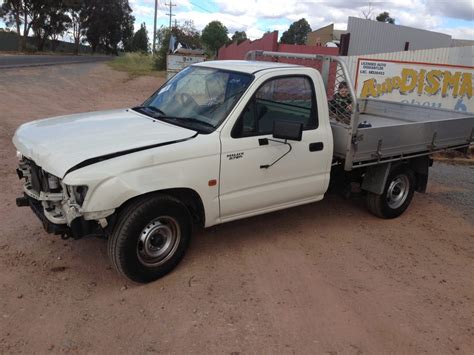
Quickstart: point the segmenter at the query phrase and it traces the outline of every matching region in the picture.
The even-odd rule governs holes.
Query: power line
[[[192,5],[197,7],[202,10],[211,14],[213,14],[216,12],[207,9],[201,6],[192,1],[189,2],[192,4]],[[246,28],[248,27],[249,26],[235,21],[229,18],[227,20],[245,28]]]

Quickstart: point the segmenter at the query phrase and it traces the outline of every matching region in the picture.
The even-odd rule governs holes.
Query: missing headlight
[[[51,191],[54,191],[58,189],[60,185],[60,181],[59,180],[56,176],[49,174],[47,174],[48,185]]]
[[[85,199],[88,190],[88,186],[68,186],[68,191],[71,196],[73,196],[75,201],[78,205],[82,205]]]

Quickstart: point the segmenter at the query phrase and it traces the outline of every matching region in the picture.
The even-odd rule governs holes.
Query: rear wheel
[[[175,198],[164,195],[156,195],[139,199],[126,207],[119,216],[118,222],[108,242],[108,252],[112,263],[119,273],[133,281],[145,283],[155,280],[169,273],[182,259],[188,246],[192,230],[191,216],[185,205]]]
[[[412,170],[405,166],[398,166],[391,171],[387,179],[383,193],[379,195],[369,192],[367,195],[367,205],[370,212],[379,217],[387,219],[399,217],[408,207],[413,197],[415,189],[415,177]]]

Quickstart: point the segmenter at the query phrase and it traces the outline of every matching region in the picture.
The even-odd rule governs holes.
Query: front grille
[[[29,159],[24,158],[23,162],[28,166],[31,176],[31,178],[29,182],[32,190],[38,193],[43,191],[44,192],[59,192],[61,188],[51,189],[49,186],[48,179],[48,175],[51,175],[46,172],[33,161]]]
[[[37,192],[43,191],[42,184],[43,181],[42,176],[43,174],[42,169],[32,162],[30,162],[31,182],[32,189]]]

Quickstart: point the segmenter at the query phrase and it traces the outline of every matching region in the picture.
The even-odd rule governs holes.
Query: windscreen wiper
[[[158,118],[164,116],[166,116],[165,112],[164,112],[160,109],[154,106],[135,106],[137,107],[133,107],[132,109],[143,113],[154,118]],[[149,114],[149,113],[153,113],[154,114]],[[158,114],[160,115],[156,115],[156,113]],[[142,112],[145,111],[147,112]]]
[[[160,116],[159,118],[165,121],[169,120],[172,121],[188,122],[197,123],[203,125],[204,125],[213,129],[215,129],[215,126],[209,123],[195,118],[187,117],[164,116]]]

